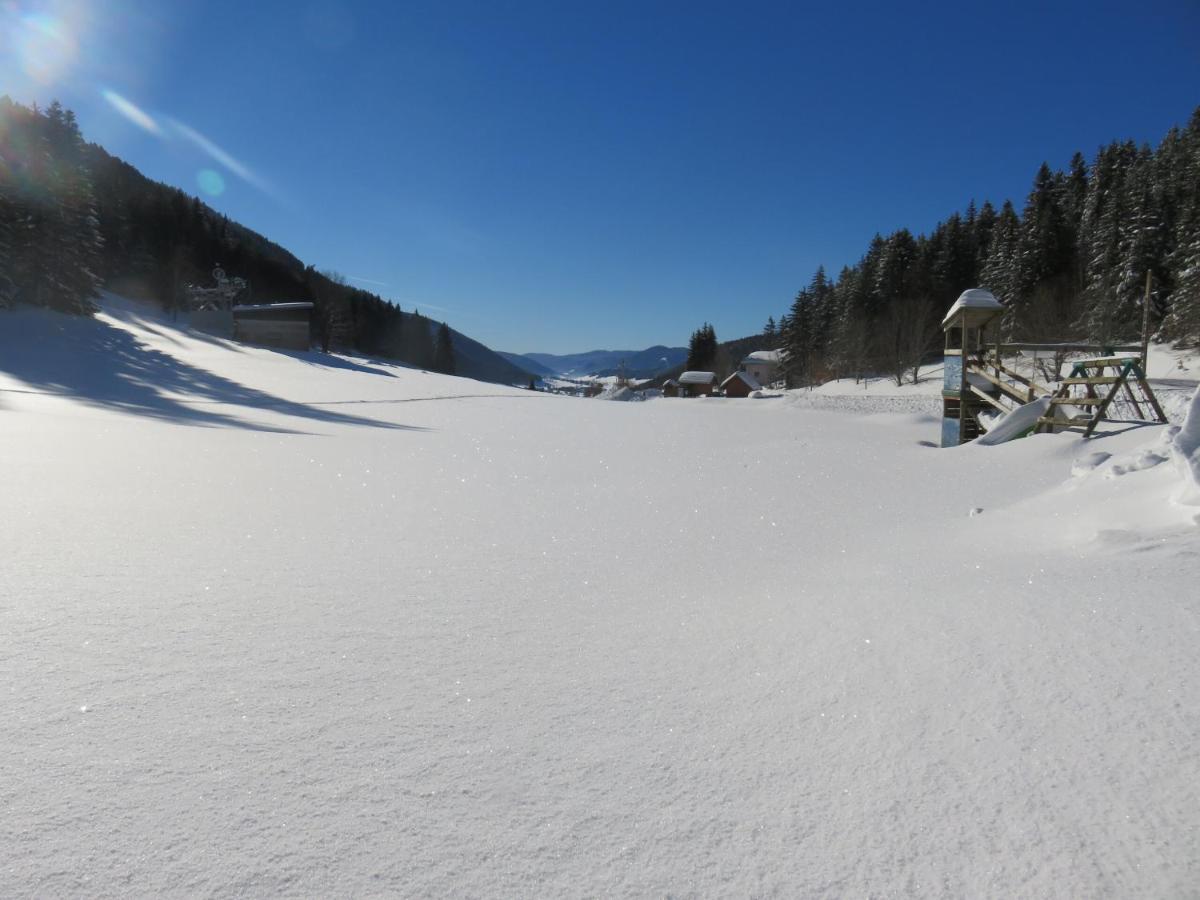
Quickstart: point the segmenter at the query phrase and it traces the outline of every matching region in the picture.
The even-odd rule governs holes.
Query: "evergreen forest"
[[[1127,141],[1102,146],[1090,162],[1077,152],[1063,171],[1042,163],[1020,210],[1011,202],[970,204],[936,225],[928,236],[901,229],[886,236],[876,234],[860,260],[831,277],[820,267],[777,324],[772,317],[763,331],[768,341],[786,351],[785,366],[790,385],[873,374],[915,378],[918,365],[938,347],[941,318],[964,288],[980,286],[991,290],[1005,305],[1003,335],[1009,341],[1113,343],[1140,339],[1148,278],[1150,331],[1158,339],[1189,347],[1200,346],[1200,108],[1185,127],[1174,127],[1156,148]]]
[[[83,139],[74,114],[56,101],[44,109],[22,105],[0,96],[0,309],[21,302],[84,316],[94,311],[92,300],[101,286],[134,298],[157,300],[167,311],[184,307],[187,284],[211,286],[214,265],[249,282],[249,293],[239,302],[311,301],[315,304],[314,326],[317,339],[326,350],[336,347],[401,360],[422,368],[455,371],[454,349],[448,327],[438,328],[418,312],[407,313],[373,293],[350,286],[336,275],[307,266],[281,247],[177,189],[146,178],[133,167]]]

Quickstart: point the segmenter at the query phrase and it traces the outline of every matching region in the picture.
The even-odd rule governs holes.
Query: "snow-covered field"
[[[1169,463],[1166,427],[1121,428],[1087,443],[1070,434],[940,451],[934,415],[771,399],[597,403],[499,387],[359,360],[247,348],[189,334],[114,300],[98,323],[0,313],[0,681],[8,692],[0,725],[0,895],[374,895],[1187,896],[1200,884],[1200,507],[1179,503],[1184,468]]]

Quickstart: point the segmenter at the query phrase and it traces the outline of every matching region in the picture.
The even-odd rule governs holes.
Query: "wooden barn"
[[[662,396],[667,397],[680,397],[680,383],[675,379],[671,378],[666,380],[662,387]]]
[[[717,377],[714,372],[698,371],[686,371],[681,374],[678,380],[680,387],[680,396],[688,397],[709,396],[715,392],[717,385]]]
[[[721,384],[721,389],[727,397],[736,398],[744,398],[749,396],[751,392],[760,390],[761,386],[755,377],[747,371],[736,371]]]
[[[308,350],[311,345],[311,319],[314,305],[310,302],[287,302],[281,303],[233,306],[233,338],[242,342],[296,350]]]

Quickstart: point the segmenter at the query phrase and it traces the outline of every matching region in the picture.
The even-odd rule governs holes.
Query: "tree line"
[[[23,303],[85,316],[95,311],[93,300],[101,286],[131,297],[158,301],[168,312],[185,308],[187,284],[208,285],[215,264],[249,282],[250,292],[243,302],[313,301],[315,336],[325,350],[340,348],[401,360],[423,368],[454,373],[454,337],[445,322],[438,326],[418,313],[404,313],[397,305],[303,263],[280,246],[212,209],[195,197],[145,177],[133,167],[84,140],[73,112],[55,101],[46,108],[27,107],[4,96],[0,98],[0,309]]]
[[[1076,152],[1065,171],[1041,165],[1020,213],[1009,200],[997,210],[989,201],[953,214],[927,234],[915,236],[907,229],[874,237],[861,259],[831,278],[821,266],[778,321],[768,320],[763,338],[784,351],[788,383],[801,386],[834,378],[886,374],[898,380],[916,379],[919,366],[937,345],[942,316],[964,289],[981,285],[1004,302],[1003,332],[1007,340],[1037,342],[1061,341],[1120,342],[1140,338],[1147,273],[1151,277],[1150,320],[1153,335],[1185,347],[1200,347],[1200,112],[1198,108],[1185,128],[1173,128],[1156,148],[1127,141],[1102,146],[1090,163]]]

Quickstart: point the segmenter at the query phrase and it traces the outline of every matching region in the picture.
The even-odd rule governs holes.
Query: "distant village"
[[[685,371],[674,377],[636,378],[620,372],[616,375],[583,377],[575,379],[563,377],[542,379],[540,384],[531,379],[529,387],[546,392],[578,397],[623,400],[643,400],[657,397],[690,398],[716,396],[734,398],[746,398],[765,390],[783,390],[786,386],[782,366],[782,351],[763,349],[750,352],[737,365],[736,370],[723,379],[715,372],[704,370]]]

